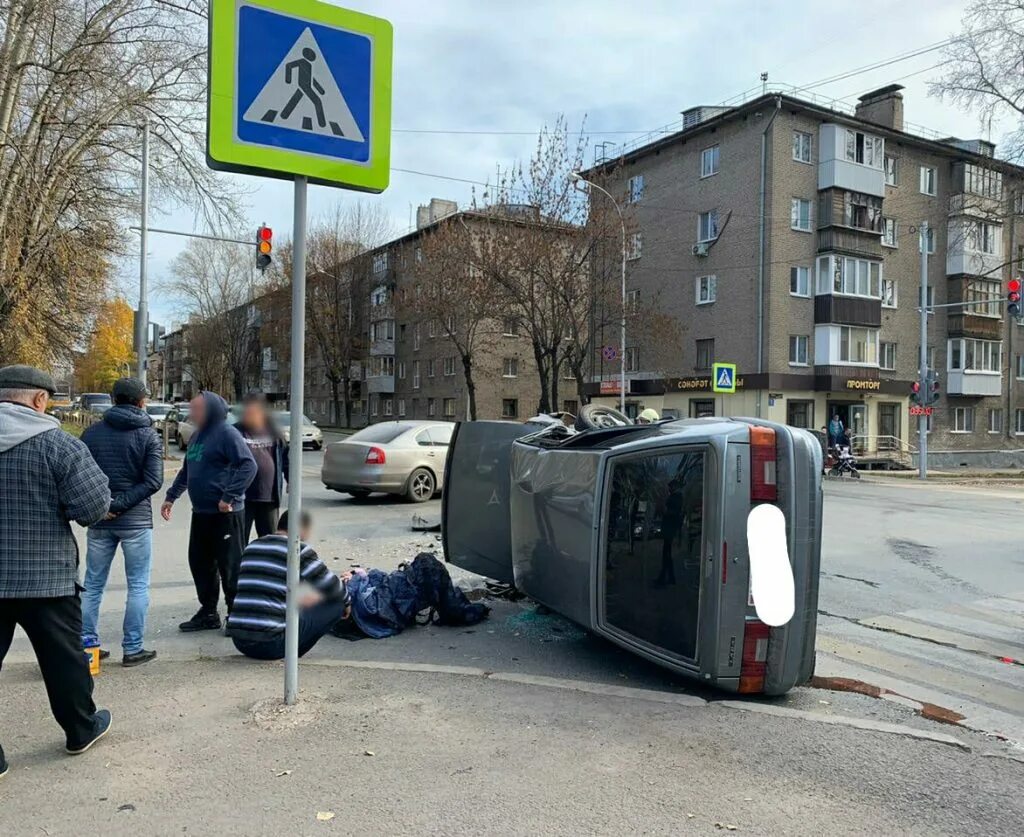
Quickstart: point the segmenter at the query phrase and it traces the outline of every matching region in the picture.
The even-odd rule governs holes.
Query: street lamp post
[[[620,221],[622,234],[621,251],[621,312],[620,335],[620,410],[625,414],[626,384],[626,309],[627,303],[626,286],[627,236],[625,220],[620,205],[607,189],[586,179],[578,172],[572,172],[570,176],[573,181],[585,184],[599,191],[608,197],[615,209]]]

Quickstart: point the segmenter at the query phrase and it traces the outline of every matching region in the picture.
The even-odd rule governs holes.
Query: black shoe
[[[110,730],[112,719],[109,710],[102,709],[97,711],[94,717],[94,735],[87,741],[80,744],[72,744],[69,742],[66,747],[67,754],[78,755],[86,752],[89,748],[103,737]]]
[[[123,656],[122,663],[123,667],[131,667],[144,664],[156,658],[158,652],[144,649],[137,653]]]
[[[100,649],[99,654],[99,660],[107,660],[110,656],[110,652],[104,649]]]
[[[221,621],[219,615],[215,612],[208,612],[200,609],[191,619],[179,624],[179,630],[183,632],[193,632],[207,630],[218,630],[221,626]]]
[[[8,762],[6,760],[2,746],[0,746],[0,779],[8,772],[9,768]]]

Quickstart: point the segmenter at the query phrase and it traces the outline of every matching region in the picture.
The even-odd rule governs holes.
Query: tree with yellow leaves
[[[133,350],[133,337],[134,315],[130,306],[122,297],[104,302],[96,318],[95,327],[90,335],[85,353],[78,358],[76,365],[76,380],[81,391],[107,392],[118,378],[133,375],[136,354]]]

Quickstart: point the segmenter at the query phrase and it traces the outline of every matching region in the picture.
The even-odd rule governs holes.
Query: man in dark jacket
[[[21,626],[33,645],[54,716],[65,732],[68,753],[82,754],[110,729],[110,712],[96,709],[92,698],[93,682],[81,644],[81,607],[77,587],[78,549],[69,521],[88,527],[106,516],[111,501],[107,478],[92,459],[85,445],[60,429],[59,421],[45,414],[48,398],[56,390],[51,376],[29,366],[10,366],[0,369],[0,666],[10,647],[16,624]],[[8,769],[0,748],[0,776]]]
[[[105,412],[102,421],[89,427],[82,435],[82,440],[109,481],[112,500],[107,518],[89,528],[85,579],[82,600],[83,620],[82,643],[87,648],[100,645],[97,626],[101,601],[118,544],[123,551],[128,592],[123,623],[123,666],[136,666],[154,659],[157,652],[144,649],[143,642],[149,599],[153,522],[150,498],[163,484],[163,453],[161,441],[152,427],[152,420],[145,410],[146,388],[140,380],[122,377],[112,388],[113,407]]]
[[[181,631],[218,630],[221,624],[218,612],[219,586],[223,587],[228,613],[233,606],[240,558],[245,545],[245,494],[256,473],[256,463],[239,431],[227,422],[227,404],[218,394],[203,392],[190,402],[190,417],[197,429],[190,441],[183,465],[167,494],[160,511],[164,519],[170,520],[173,503],[187,490],[192,506],[189,546],[189,563],[200,607],[193,617],[179,625]]]

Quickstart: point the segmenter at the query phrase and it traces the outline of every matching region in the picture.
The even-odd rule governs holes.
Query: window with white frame
[[[384,398],[382,402],[382,412],[384,416],[389,417],[393,415],[393,398]]]
[[[629,203],[634,203],[640,201],[643,196],[644,188],[644,175],[636,175],[629,178],[628,183],[628,189],[627,198]]]
[[[627,347],[625,356],[626,368],[626,372],[635,373],[640,371],[639,358],[639,348],[635,347]]]
[[[932,196],[936,195],[937,187],[937,172],[934,167],[920,166],[919,182],[920,193]]]
[[[397,372],[396,377],[400,380],[404,380],[406,377],[406,365],[404,361],[399,361],[397,364]]]
[[[421,385],[420,366],[420,361],[412,361],[412,385],[413,389],[419,389]]]
[[[841,326],[839,330],[840,336],[838,362],[862,365],[877,365],[878,359],[878,330],[848,326]]]
[[[884,159],[885,183],[890,186],[898,186],[898,159],[894,156],[886,155]]]
[[[935,227],[929,226],[926,233],[927,252],[930,254],[935,254]],[[922,236],[919,232],[918,236],[919,254],[921,251],[921,240]]]
[[[935,312],[935,286],[928,286],[926,290],[926,309],[929,315],[933,315]],[[918,292],[918,301],[920,296]]]
[[[428,378],[432,378],[435,377],[435,359],[430,359],[426,361],[426,373]]]
[[[1002,200],[1003,190],[1002,173],[974,164],[969,163],[964,166],[964,191],[968,193],[997,200]]]
[[[437,336],[437,320],[434,318],[430,318],[428,321],[428,325],[427,334],[428,338],[432,339]]]
[[[999,374],[1002,368],[1001,357],[1002,341],[996,341],[966,338],[956,338],[948,340],[948,362],[950,371],[960,371],[978,373]]]
[[[428,417],[434,417],[436,414],[436,398],[427,398],[427,413]]]
[[[894,370],[896,367],[896,356],[897,344],[893,342],[880,342],[879,347],[879,365],[881,369],[888,370]]]
[[[719,169],[719,146],[715,145],[702,150],[700,160],[700,176],[703,178],[708,177],[717,173]]]
[[[421,345],[421,324],[417,322],[413,327],[413,350],[415,351],[420,349]]]
[[[446,314],[444,322],[444,329],[446,334],[453,335],[456,333],[456,328],[457,322],[454,314]]]
[[[965,290],[965,302],[972,303],[963,309],[965,313],[995,318],[1000,318],[1003,294],[1001,282],[997,280],[979,279],[968,279]]]
[[[968,407],[960,406],[953,409],[953,421],[952,432],[959,433],[969,433],[974,432],[974,415],[975,411],[974,407]]]
[[[717,239],[719,232],[719,218],[717,209],[713,209],[699,214],[698,221],[698,242],[707,242]]]
[[[812,142],[813,138],[811,133],[793,130],[793,142],[792,155],[794,160],[805,163],[812,163]]]
[[[898,304],[898,293],[897,282],[895,279],[883,278],[881,287],[882,291],[881,302],[883,307],[892,308],[896,308]]]
[[[818,257],[817,294],[835,294],[873,298],[878,299],[881,295],[882,263],[846,256],[828,255]]]
[[[375,274],[379,274],[384,272],[388,269],[389,263],[389,253],[386,251],[374,254],[372,261],[372,269]]]
[[[629,236],[627,244],[627,259],[634,260],[641,258],[642,248],[642,234],[638,232],[634,232]]]
[[[1024,409],[1019,408],[1015,410],[1015,433],[1018,435],[1024,435]]]
[[[503,377],[508,378],[514,378],[518,376],[518,358],[512,357],[503,358]]]
[[[714,302],[716,298],[717,282],[716,276],[712,275],[697,277],[695,281],[695,299],[697,305],[709,304]]]
[[[882,234],[881,245],[894,248],[898,247],[898,225],[896,219],[890,218],[883,218],[882,225]]]
[[[988,411],[988,433],[1003,433],[1003,427],[1004,411],[1000,408],[990,408]]]
[[[399,417],[404,417],[406,414],[406,403],[405,399],[398,399],[397,404],[397,412]]]
[[[627,291],[626,298],[627,311],[635,312],[639,310],[641,294],[640,289],[631,289]]]
[[[806,335],[791,335],[789,339],[789,364],[795,366],[808,366],[808,353],[809,337]]]
[[[850,227],[877,232],[882,232],[882,199],[876,196],[854,191],[845,191],[843,198],[843,225]]]
[[[809,285],[810,281],[810,268],[805,266],[794,266],[790,268],[790,291],[791,295],[805,297],[810,295]]]
[[[388,291],[386,286],[380,286],[375,288],[371,295],[371,305],[376,306],[384,305],[388,300]]]
[[[991,255],[1001,255],[1001,237],[1002,229],[1000,225],[979,221],[969,223],[966,233],[966,249],[976,252]]]
[[[503,319],[503,336],[510,337],[519,335],[519,324],[517,319],[513,317],[507,317]]]
[[[936,349],[933,345],[927,348],[927,359],[928,369],[934,371],[937,369],[936,364]],[[919,361],[920,355],[920,345],[918,344],[914,357]],[[920,369],[918,369],[918,376],[920,376]]]
[[[847,128],[846,137],[846,160],[878,169],[883,169],[884,151],[884,142],[882,138]]]
[[[456,364],[456,357],[454,356],[444,357],[443,366],[443,372],[444,376],[452,376],[455,374]]]
[[[1015,360],[1015,375],[1018,380],[1024,380],[1024,354],[1017,354]]]
[[[379,396],[375,395],[372,395],[369,400],[370,402],[370,415],[375,418],[378,414],[379,408]]]
[[[806,199],[798,198],[793,198],[791,202],[791,228],[795,230],[804,231],[811,231],[811,201]]]
[[[456,411],[456,402],[455,398],[443,398],[443,415],[447,418],[454,418]]]
[[[502,418],[518,418],[518,399],[502,399]]]

